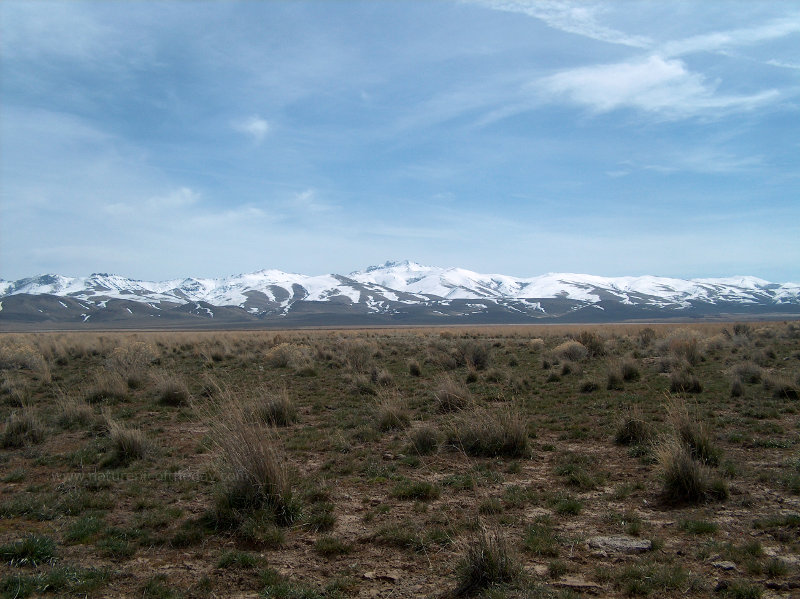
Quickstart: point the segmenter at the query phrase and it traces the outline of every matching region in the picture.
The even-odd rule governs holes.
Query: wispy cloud
[[[602,24],[599,18],[603,11],[603,7],[595,3],[583,2],[578,3],[555,0],[473,0],[477,3],[496,10],[525,14],[541,20],[551,27],[558,30],[605,42],[635,47],[645,48],[652,45],[652,40],[645,36],[628,34]]]
[[[244,119],[236,121],[233,124],[234,129],[241,133],[249,136],[256,144],[260,144],[264,140],[270,129],[270,125],[268,121],[256,115],[254,115]]]
[[[777,98],[779,94],[775,89],[749,95],[724,95],[716,93],[715,84],[709,84],[702,75],[689,71],[683,61],[652,55],[645,58],[638,58],[624,62],[571,69],[540,79],[537,83],[547,96],[564,98],[574,103],[586,106],[598,113],[606,112],[621,108],[633,108],[652,113],[657,113],[667,118],[683,118],[715,111],[746,110]]]
[[[703,34],[673,41],[660,46],[659,51],[662,55],[671,57],[698,52],[720,51],[744,45],[749,45],[780,38],[793,34],[800,33],[800,13],[788,17],[774,20],[767,23],[752,27],[718,31]]]

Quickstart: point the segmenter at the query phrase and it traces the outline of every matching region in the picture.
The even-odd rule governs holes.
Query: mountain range
[[[213,279],[190,278],[153,282],[100,273],[74,278],[51,274],[11,281],[0,280],[0,328],[111,328],[307,326],[569,322],[614,322],[632,320],[719,318],[792,318],[800,316],[800,283],[774,283],[750,276],[688,280],[650,276],[612,277],[559,273],[523,278],[497,274],[482,274],[460,268],[431,267],[409,261],[389,262],[345,275],[332,274],[313,276],[268,270]]]

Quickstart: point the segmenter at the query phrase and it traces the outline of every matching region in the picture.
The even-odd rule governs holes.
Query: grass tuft
[[[504,540],[497,531],[488,531],[481,526],[467,547],[464,555],[458,565],[458,585],[455,591],[455,596],[471,596],[483,590],[493,586],[512,582],[520,576],[521,568]]]

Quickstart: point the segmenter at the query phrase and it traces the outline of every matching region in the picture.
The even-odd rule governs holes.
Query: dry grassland
[[[800,585],[800,323],[565,326],[296,331],[3,334],[0,339],[0,596],[257,597],[293,598],[376,597],[797,597]]]

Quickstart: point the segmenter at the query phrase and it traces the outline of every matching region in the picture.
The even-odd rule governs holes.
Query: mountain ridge
[[[142,318],[142,308],[149,318],[168,319],[215,318],[223,314],[231,322],[308,319],[323,320],[326,313],[335,319],[371,320],[407,320],[411,322],[471,322],[478,321],[527,322],[545,319],[596,318],[602,322],[611,312],[621,318],[661,318],[711,316],[724,313],[800,312],[800,283],[775,283],[751,276],[681,279],[648,275],[615,277],[570,273],[549,273],[532,277],[480,273],[457,267],[447,268],[427,266],[408,260],[387,262],[343,275],[333,273],[313,276],[270,269],[216,278],[189,277],[157,281],[136,280],[109,273],[93,273],[87,277],[67,277],[53,273],[11,281],[0,280],[0,321],[53,322],[123,321],[127,318]]]

